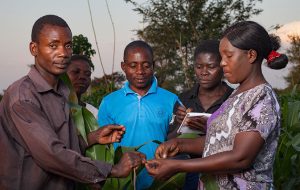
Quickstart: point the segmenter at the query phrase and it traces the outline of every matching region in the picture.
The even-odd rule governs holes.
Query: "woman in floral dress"
[[[208,119],[206,136],[195,139],[173,139],[162,144],[158,148],[156,152],[156,160],[151,160],[146,163],[146,168],[151,175],[158,179],[166,179],[178,172],[199,172],[204,174],[200,179],[198,189],[206,189],[208,180],[220,189],[253,189],[257,190],[273,188],[273,165],[279,136],[280,126],[280,108],[275,94],[271,87],[265,79],[262,73],[261,66],[265,58],[269,67],[273,69],[280,69],[285,67],[288,61],[287,57],[283,54],[276,52],[280,45],[278,38],[274,36],[270,36],[264,28],[255,22],[249,21],[243,21],[235,24],[228,28],[223,34],[220,44],[220,51],[222,58],[221,65],[224,71],[224,75],[229,82],[240,85],[212,116]],[[173,156],[179,153],[189,153],[202,155],[202,158],[186,160],[180,160],[164,159]]]

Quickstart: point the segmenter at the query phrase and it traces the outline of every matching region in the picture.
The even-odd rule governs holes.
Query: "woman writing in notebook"
[[[197,84],[191,89],[181,94],[179,98],[181,101],[181,105],[178,105],[176,111],[176,120],[174,125],[170,126],[170,132],[168,136],[169,139],[177,136],[176,132],[179,126],[182,122],[187,112],[191,112],[212,113],[218,109],[221,105],[229,96],[232,93],[233,89],[226,84],[226,82],[222,81],[223,77],[223,72],[221,66],[220,67],[221,56],[219,52],[219,40],[206,40],[201,42],[195,50],[194,55],[194,70],[197,80]],[[192,129],[201,130],[199,131],[205,132],[206,123],[207,119],[206,117],[197,116],[192,118],[185,119],[185,124]]]

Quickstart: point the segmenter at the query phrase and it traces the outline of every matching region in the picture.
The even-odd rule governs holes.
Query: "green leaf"
[[[293,92],[289,94],[280,96],[280,101],[282,116],[281,134],[279,140],[274,165],[274,184],[277,189],[300,189],[300,153],[299,154],[300,146],[300,141],[299,143],[300,135],[300,103],[299,105],[300,94],[294,88]]]
[[[182,189],[182,188],[184,184],[186,174],[184,173],[178,173],[170,178],[166,181],[161,181],[155,180],[151,186],[150,186],[149,190],[169,190]]]
[[[70,107],[71,113],[72,118],[76,126],[78,133],[82,136],[86,143],[87,144],[88,144],[87,141],[85,125],[85,123],[82,112],[82,108],[81,106],[70,103]]]
[[[78,105],[78,99],[75,91],[69,78],[67,74],[65,72],[64,74],[60,75],[59,79],[60,77],[60,81],[61,79],[64,83],[65,84],[66,84],[70,90],[69,99],[69,103],[73,103],[72,104]]]
[[[205,189],[210,190],[219,190],[219,188],[217,184],[216,179],[214,176],[207,174],[203,174],[201,177],[201,181],[204,183]]]
[[[186,134],[182,134],[177,137],[178,138],[195,138],[199,137],[199,135],[192,133],[184,133]]]
[[[296,151],[300,152],[300,133],[298,134],[291,140],[292,146]]]
[[[300,101],[292,101],[294,102],[289,102],[288,105],[288,125],[291,126],[295,125],[299,127],[300,127],[299,122],[300,124]]]

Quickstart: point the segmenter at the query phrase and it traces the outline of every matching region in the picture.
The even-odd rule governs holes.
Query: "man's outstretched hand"
[[[95,131],[92,132],[87,135],[88,140],[88,144],[91,145],[98,143],[99,144],[108,144],[116,142],[120,142],[120,141],[122,137],[125,132],[125,127],[121,125],[107,125],[105,126],[100,128]]]
[[[110,176],[111,177],[123,178],[128,176],[133,169],[137,169],[141,164],[145,164],[146,162],[146,156],[143,154],[139,152],[127,152],[125,153],[124,153],[118,164],[114,165],[112,168]]]

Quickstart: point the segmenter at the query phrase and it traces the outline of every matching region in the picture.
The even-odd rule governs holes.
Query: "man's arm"
[[[103,162],[97,161],[93,161],[90,159],[85,157],[73,150],[67,148],[64,142],[59,139],[54,129],[50,124],[45,114],[37,106],[30,102],[20,101],[13,105],[10,111],[13,121],[17,130],[25,144],[25,148],[39,166],[45,170],[52,173],[85,183],[97,183],[105,180],[111,171],[113,165]],[[69,134],[73,136],[77,134]]]

